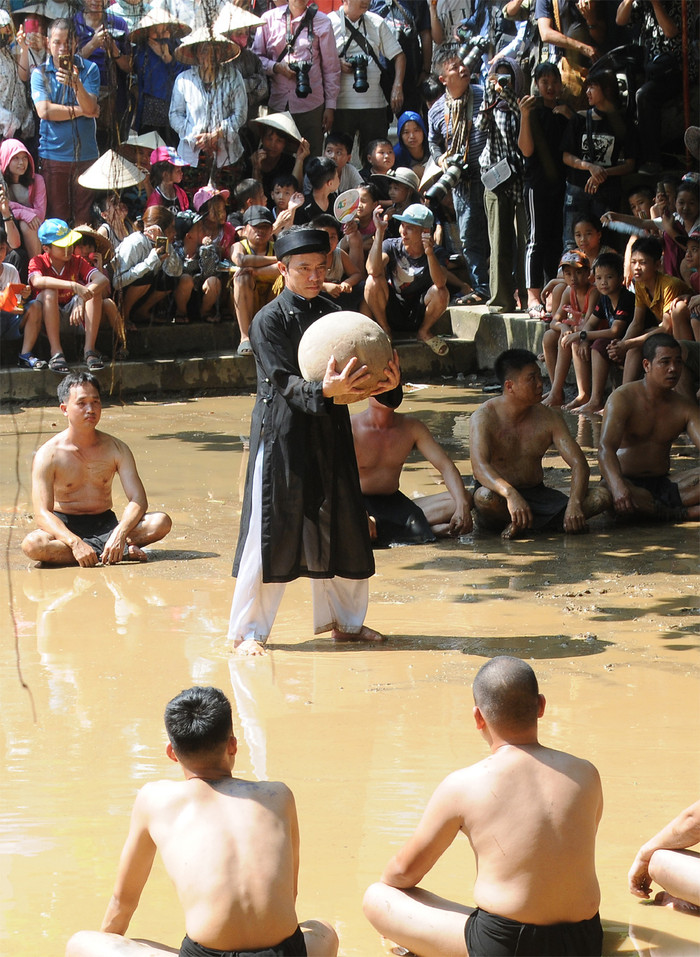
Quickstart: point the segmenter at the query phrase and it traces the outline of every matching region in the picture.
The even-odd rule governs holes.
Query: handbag
[[[562,85],[568,92],[573,101],[581,105],[583,101],[583,92],[589,69],[565,55],[558,61],[562,79]],[[558,32],[563,33],[560,13],[559,0],[554,0],[553,7],[556,28]]]
[[[481,179],[484,187],[492,192],[497,192],[498,188],[509,180],[513,173],[513,171],[506,156],[492,167],[481,174]]]

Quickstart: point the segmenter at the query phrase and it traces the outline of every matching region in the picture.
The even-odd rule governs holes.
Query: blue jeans
[[[462,180],[453,190],[452,196],[462,246],[467,265],[470,284],[479,295],[485,298],[489,297],[489,246],[488,231],[484,203],[484,187],[479,177]]]

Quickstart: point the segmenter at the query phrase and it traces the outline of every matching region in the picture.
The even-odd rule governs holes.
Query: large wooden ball
[[[360,365],[366,365],[370,374],[366,389],[352,401],[359,401],[368,397],[376,388],[378,382],[384,378],[384,371],[393,354],[393,349],[389,338],[381,327],[371,319],[359,313],[348,311],[341,311],[321,317],[308,328],[301,339],[298,351],[298,360],[302,375],[307,381],[321,381],[324,377],[330,357],[334,355],[338,371],[342,370],[352,357],[357,357]]]

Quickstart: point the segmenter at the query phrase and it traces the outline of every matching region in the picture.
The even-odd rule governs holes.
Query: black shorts
[[[532,487],[520,487],[516,489],[530,507],[533,517],[532,530],[540,531],[547,530],[562,531],[565,513],[568,505],[568,498],[563,492],[548,487],[541,483]],[[474,491],[481,487],[480,483],[475,480]]]
[[[387,323],[392,330],[413,332],[418,330],[423,322],[426,310],[425,301],[426,292],[415,298],[405,299],[398,297],[390,286],[386,312]]]
[[[654,501],[667,508],[684,508],[683,504],[677,484],[670,480],[671,479],[667,476],[643,477],[625,477],[625,480],[632,485],[646,490],[651,493]]]
[[[469,954],[475,957],[551,957],[600,957],[602,952],[603,932],[599,915],[584,921],[546,925],[524,924],[477,908],[469,917],[465,926],[465,940]]]
[[[436,537],[425,515],[419,506],[398,490],[391,495],[363,495],[366,510],[377,522],[377,539],[372,543],[374,547],[382,548],[394,544],[422,544],[435,541]]]
[[[81,538],[86,544],[90,545],[99,557],[102,553],[111,533],[118,524],[118,520],[112,509],[102,513],[96,514],[77,515],[58,512],[54,513],[66,526],[71,532]]]
[[[205,947],[193,941],[186,935],[182,942],[179,953],[179,957],[306,957],[307,953],[303,932],[299,926],[295,932],[277,945],[258,949],[235,951],[226,951]]]

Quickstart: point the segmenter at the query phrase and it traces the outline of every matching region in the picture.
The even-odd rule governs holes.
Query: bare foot
[[[356,633],[343,632],[335,628],[331,630],[331,636],[333,640],[340,641],[365,641],[382,642],[386,640],[385,636],[367,626],[363,625],[360,631]]]
[[[146,551],[135,545],[129,544],[126,559],[143,563],[149,562],[149,557]]]
[[[677,911],[695,914],[700,914],[700,907],[683,899],[675,897],[665,891],[661,891],[656,894],[653,902],[655,905],[669,907]]]
[[[561,407],[564,401],[564,396],[561,394],[556,394],[550,391],[544,399],[543,399],[541,404],[544,406],[555,408]]]
[[[263,656],[267,654],[265,647],[262,643],[254,639],[246,639],[234,645],[234,654],[241,656]]]
[[[501,535],[502,539],[511,540],[518,537],[522,534],[523,530],[518,527],[513,523],[511,523],[502,531]]]
[[[578,406],[580,407],[570,410],[576,414],[583,414],[602,415],[604,402],[595,401],[591,399],[584,405]]]
[[[588,401],[586,396],[577,396],[576,398],[562,407],[564,411],[573,411],[577,410],[581,407]]]

